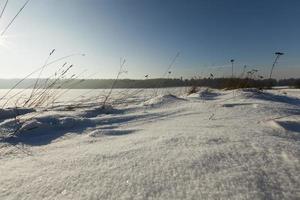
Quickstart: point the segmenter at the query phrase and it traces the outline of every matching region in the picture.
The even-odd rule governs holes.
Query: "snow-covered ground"
[[[253,89],[228,91],[204,89],[195,94],[186,95],[186,88],[159,90],[126,90],[124,98],[115,98],[113,106],[102,110],[101,105],[91,102],[74,106],[58,104],[47,110],[23,109],[14,108],[0,110],[0,199],[205,199],[300,199],[300,90],[280,89],[261,92]]]

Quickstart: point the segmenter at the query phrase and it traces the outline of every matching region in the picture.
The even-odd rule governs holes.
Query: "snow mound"
[[[7,142],[11,144],[15,144],[20,143],[32,146],[41,145],[45,145],[49,144],[53,141],[67,134],[74,133],[80,134],[86,129],[90,127],[94,127],[96,124],[96,119],[90,118],[84,118],[76,116],[50,115],[45,116],[37,117],[25,120],[17,120],[10,119],[0,124],[0,134],[2,141]]]
[[[205,88],[199,91],[199,92],[188,95],[188,97],[193,98],[199,98],[205,100],[215,100],[217,96],[218,97],[221,94],[217,92],[214,91],[214,90],[207,88]]]
[[[236,91],[237,94],[235,95],[240,96],[246,98],[250,98],[252,99],[265,101],[277,103],[282,103],[292,105],[300,106],[300,99],[296,97],[289,96],[282,94],[276,93],[278,94],[273,93],[269,91],[263,91],[256,89],[244,89],[242,90]]]
[[[185,101],[185,99],[181,98],[178,97],[174,95],[169,94],[167,95],[160,95],[155,97],[148,100],[143,103],[144,106],[159,106],[167,104],[169,104],[181,101]]]
[[[229,108],[236,107],[251,106],[253,108],[258,108],[259,106],[258,104],[254,103],[226,103],[222,104],[219,106]]]
[[[91,131],[88,135],[89,137],[93,137],[95,138],[105,136],[120,136],[129,134],[134,132],[134,130],[126,130],[110,129],[99,129],[97,130]]]
[[[22,115],[29,113],[36,111],[35,110],[31,108],[6,108],[4,109],[0,109],[0,120],[3,120],[13,118],[17,116]]]
[[[107,107],[106,105],[104,109],[102,106],[96,106],[91,108],[85,109],[82,111],[81,116],[83,117],[87,117],[89,118],[98,116],[104,114],[109,114],[120,113],[120,111],[116,109],[114,109],[111,105],[107,105]]]
[[[268,120],[268,125],[275,129],[279,129],[283,131],[287,131],[296,132],[300,133],[300,121],[294,120],[270,120],[269,122]]]
[[[34,119],[25,122],[18,131],[19,133],[34,130],[38,130],[41,134],[44,132],[51,132],[51,130],[64,129],[71,129],[77,127],[82,127],[89,126],[93,123],[91,119],[78,117],[70,117],[50,116],[46,116],[42,117],[38,117]]]

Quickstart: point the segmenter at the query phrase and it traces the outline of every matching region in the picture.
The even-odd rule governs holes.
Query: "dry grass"
[[[195,85],[194,85],[190,87],[187,92],[188,94],[188,95],[196,93],[199,91],[199,87]]]

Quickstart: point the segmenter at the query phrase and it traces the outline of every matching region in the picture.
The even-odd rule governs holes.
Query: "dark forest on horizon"
[[[51,89],[100,89],[111,88],[113,84],[115,88],[153,88],[174,87],[178,87],[199,86],[223,89],[224,88],[243,88],[250,87],[263,88],[275,86],[281,86],[300,87],[300,79],[293,79],[295,78],[277,80],[275,79],[270,79],[230,78],[207,78],[199,79],[201,78],[181,79],[163,79],[146,79],[142,80],[130,79],[121,79],[117,80],[113,79],[64,79],[57,81],[52,85]],[[23,79],[0,79],[0,89],[8,89],[13,88],[16,83]],[[32,88],[37,79],[25,79],[15,88],[20,89]],[[50,85],[54,83],[55,79],[40,79],[39,82],[40,88],[46,88]]]

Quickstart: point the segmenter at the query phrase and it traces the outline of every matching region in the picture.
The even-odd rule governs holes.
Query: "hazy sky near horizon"
[[[260,71],[261,75],[265,75],[269,73],[274,57],[274,51],[281,51],[286,53],[279,61],[273,75],[278,78],[300,77],[300,1],[296,0],[155,0],[31,0],[27,6],[7,32],[0,40],[0,61],[1,69],[0,78],[21,78],[43,65],[50,51],[55,48],[55,52],[50,59],[54,60],[63,56],[75,53],[86,53],[85,57],[77,56],[67,59],[67,62],[75,66],[70,73],[82,74],[85,78],[114,78],[119,68],[120,58],[126,58],[125,68],[129,73],[123,74],[123,78],[132,78],[143,79],[145,74],[155,77],[162,77],[169,64],[178,51],[180,55],[172,68],[172,77],[180,77],[205,76],[210,73],[220,76],[231,74],[230,59],[235,59],[235,75],[239,74],[245,64]],[[1,31],[26,0],[10,0],[2,19],[0,19],[0,29]],[[64,61],[45,69],[42,76],[47,77],[53,73]],[[5,0],[0,0],[0,6],[3,7]]]

